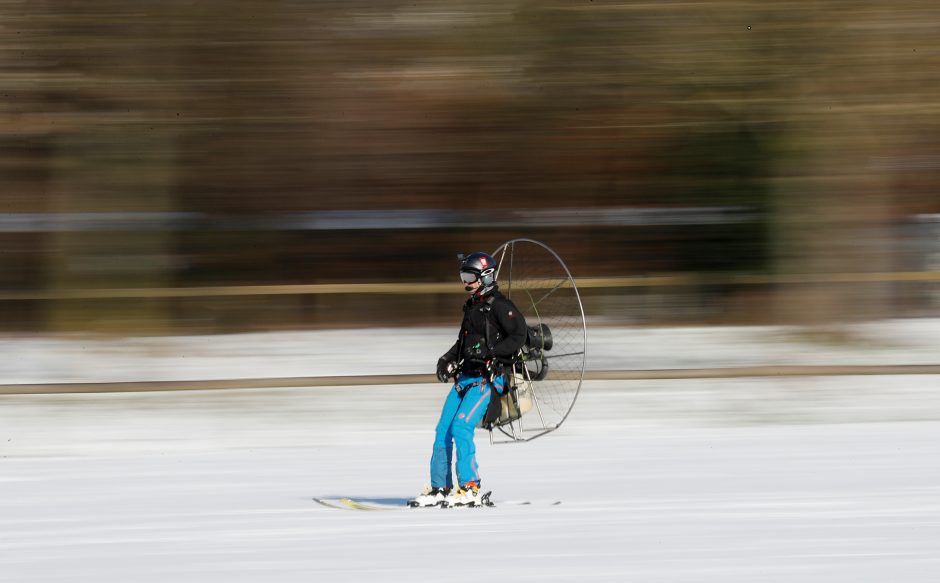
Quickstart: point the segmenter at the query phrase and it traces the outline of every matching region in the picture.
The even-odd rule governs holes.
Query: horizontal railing
[[[68,289],[0,293],[0,301],[135,298],[176,298],[199,297],[346,294],[465,294],[459,282],[397,282],[393,283],[334,283],[312,284],[215,286],[156,288],[124,288]],[[584,277],[576,280],[579,290],[657,287],[679,287],[703,285],[773,285],[940,282],[940,271],[916,271],[911,272],[839,273],[812,275],[801,274],[779,275],[739,274],[705,275],[701,274],[683,274],[612,277]]]
[[[0,384],[0,395],[28,394],[138,392],[231,389],[335,387],[352,386],[408,384],[439,384],[434,374],[404,374],[254,378],[199,380],[100,382],[75,382],[12,384]],[[723,367],[676,369],[591,370],[584,372],[584,380],[596,381],[724,379],[735,378],[851,376],[889,375],[940,375],[940,365],[766,365],[739,367]]]

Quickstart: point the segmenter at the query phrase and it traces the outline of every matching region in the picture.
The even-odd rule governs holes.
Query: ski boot
[[[421,507],[443,507],[446,498],[451,492],[451,488],[444,487],[444,488],[432,487],[425,485],[422,494],[408,501],[407,505],[414,508]]]
[[[469,482],[454,490],[450,495],[446,497],[442,505],[444,508],[455,507],[469,507],[494,506],[490,499],[490,492],[482,493],[478,482]]]

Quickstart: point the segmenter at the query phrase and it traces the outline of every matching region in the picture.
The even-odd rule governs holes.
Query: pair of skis
[[[490,498],[491,492],[487,492],[481,499],[481,503],[473,505],[453,506],[444,506],[440,504],[432,506],[409,506],[410,499],[398,498],[331,497],[313,498],[314,502],[322,506],[335,509],[357,510],[364,511],[389,511],[431,508],[479,508],[488,507],[492,508],[497,506]],[[499,502],[499,507],[512,506],[523,506],[536,505],[534,501],[522,500],[515,501],[503,501]],[[556,506],[561,504],[560,500],[545,503],[548,505]]]
[[[479,501],[473,504],[449,506],[445,501],[429,506],[419,506],[414,500],[408,499],[386,498],[355,498],[351,497],[329,498],[313,498],[314,501],[322,506],[333,508],[359,510],[375,511],[432,508],[469,508],[492,507],[496,505],[490,500],[491,492],[487,492],[481,496]]]

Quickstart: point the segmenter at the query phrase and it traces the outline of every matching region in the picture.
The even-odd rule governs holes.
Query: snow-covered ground
[[[198,380],[410,374],[432,374],[438,357],[454,342],[456,328],[368,329],[137,338],[59,337],[0,337],[0,384]],[[635,328],[591,326],[587,338],[587,370],[674,369],[779,365],[940,364],[940,319],[908,319],[859,324],[846,328],[846,334],[835,342],[823,343],[785,327]]]
[[[529,443],[490,446],[483,433],[478,440],[482,476],[495,501],[530,500],[533,505],[474,509],[369,512],[325,508],[314,503],[312,497],[349,496],[404,498],[417,492],[425,480],[433,430],[444,385],[365,386],[168,392],[0,396],[0,581],[18,582],[370,582],[508,581],[779,582],[936,582],[940,575],[940,376],[907,376],[708,380],[598,381],[586,383],[573,412],[561,430]]]
[[[532,503],[484,509],[369,512],[324,508],[313,497],[405,498],[418,493],[426,478],[433,429],[446,387],[436,384],[115,393],[0,395],[0,581],[126,583],[545,581],[934,583],[940,576],[940,375],[588,381],[562,429],[527,444],[488,445],[485,432],[477,436],[482,476],[496,503],[529,499]],[[1,341],[0,384],[285,377],[428,373],[454,333],[448,329],[409,329],[132,339],[8,338]],[[940,323],[922,320],[885,322],[856,327],[848,343],[818,345],[782,328],[652,329],[595,328],[589,336],[589,370],[610,370],[801,364],[937,364]]]

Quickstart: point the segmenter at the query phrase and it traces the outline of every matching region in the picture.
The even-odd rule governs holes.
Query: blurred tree
[[[39,211],[71,214],[72,218],[85,218],[77,227],[50,229],[46,242],[48,287],[60,293],[83,289],[166,286],[172,273],[171,234],[161,229],[138,229],[129,214],[126,231],[95,227],[95,213],[156,213],[174,210],[176,131],[170,123],[178,95],[175,87],[166,81],[180,55],[160,40],[171,23],[158,6],[143,14],[120,2],[73,3],[52,1],[20,4],[22,26],[30,33],[23,37],[36,64],[32,112],[50,120],[43,139],[49,150]],[[47,315],[52,330],[103,330],[164,331],[169,321],[164,300],[86,302],[66,299],[52,302]]]
[[[819,0],[782,3],[667,0],[655,3],[482,0],[168,1],[143,5],[107,0],[77,4],[58,0],[0,1],[0,117],[0,185],[8,212],[188,211],[230,219],[229,229],[68,231],[5,237],[11,289],[36,288],[35,246],[43,244],[49,259],[46,284],[55,289],[433,279],[452,278],[452,254],[522,235],[547,238],[587,276],[692,271],[704,274],[767,273],[811,284],[780,283],[772,309],[750,297],[751,316],[808,324],[882,315],[892,299],[884,283],[849,285],[825,282],[831,274],[891,270],[890,227],[906,212],[936,212],[937,108],[940,10],[929,1]],[[562,227],[549,224],[508,233],[488,229],[399,231],[286,230],[266,220],[306,210],[440,209],[460,217],[464,209],[560,208],[575,216],[579,207],[702,207],[739,206],[754,212],[754,221],[719,225]],[[58,303],[52,320],[59,329],[96,327],[106,320],[131,328],[161,321],[176,308],[156,301],[116,303]],[[337,307],[324,299],[275,299],[264,310],[291,324],[307,311],[333,318]],[[716,314],[729,310],[730,293],[709,291]],[[226,320],[241,323],[250,309],[233,301]],[[428,269],[415,276],[409,258],[428,253]],[[244,216],[258,219],[254,228],[236,227]]]

